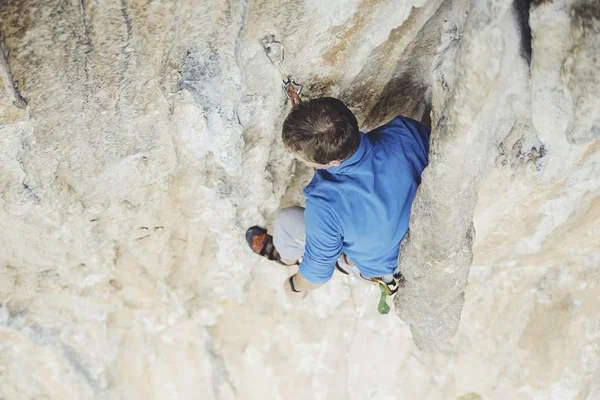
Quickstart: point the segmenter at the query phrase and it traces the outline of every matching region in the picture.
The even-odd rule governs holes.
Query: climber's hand
[[[292,285],[289,278],[285,280],[284,285],[283,284],[285,294],[288,299],[295,301],[300,300],[305,297],[307,293],[306,291],[302,291],[294,292],[292,289]],[[292,275],[291,279],[294,279],[294,286],[297,291],[298,289],[296,286],[297,278],[296,280],[297,275]]]

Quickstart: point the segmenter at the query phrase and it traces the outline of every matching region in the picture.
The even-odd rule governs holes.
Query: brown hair
[[[320,164],[326,164],[335,160],[343,160],[351,156],[358,148],[360,141],[360,134],[356,118],[341,100],[329,97],[315,99],[296,105],[284,121],[282,135],[284,145],[292,152],[302,157],[308,161]]]

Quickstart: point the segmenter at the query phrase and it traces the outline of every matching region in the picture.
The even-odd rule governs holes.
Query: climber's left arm
[[[290,277],[284,284],[284,288],[286,296],[290,298],[303,298],[306,292],[316,289],[322,286],[324,284],[314,284],[302,277],[301,273],[298,272]],[[295,289],[296,291],[292,290]]]
[[[342,251],[343,239],[340,233],[341,227],[336,215],[325,202],[307,198],[305,213],[305,223],[306,239],[304,255],[297,274],[293,276],[294,288],[299,292],[314,290],[321,286],[331,278],[335,269],[336,262]],[[297,294],[292,291],[292,284],[289,280],[285,283],[286,293]]]

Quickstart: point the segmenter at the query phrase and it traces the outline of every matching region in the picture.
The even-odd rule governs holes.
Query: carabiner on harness
[[[394,274],[392,282],[386,283],[381,277],[371,278],[364,278],[376,283],[377,283],[381,291],[380,300],[378,304],[378,312],[383,315],[388,314],[391,309],[387,303],[387,297],[392,297],[396,294],[398,290],[403,284],[405,279],[399,271]]]

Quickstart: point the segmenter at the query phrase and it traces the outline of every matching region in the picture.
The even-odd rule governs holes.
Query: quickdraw
[[[390,307],[387,303],[387,297],[392,297],[397,293],[398,289],[404,285],[405,279],[399,269],[395,270],[392,276],[392,281],[388,283],[381,277],[368,278],[363,276],[356,268],[353,262],[342,252],[342,259],[345,266],[350,268],[354,276],[358,277],[367,282],[376,283],[380,289],[381,294],[378,306],[378,312],[383,315],[388,314],[390,310]],[[348,271],[341,267],[340,263],[336,261],[336,268],[344,274],[349,275]]]
[[[287,75],[283,67],[284,55],[284,47],[282,43],[275,40],[275,35],[267,35],[259,39],[259,40],[267,56],[273,65],[275,65],[283,83],[282,88],[287,97],[294,106],[302,102],[300,95],[303,88],[303,85],[297,82],[289,75]]]
[[[380,299],[378,305],[378,312],[383,315],[388,314],[390,310],[390,306],[387,304],[387,297],[393,297],[397,292],[401,285],[402,286],[404,282],[404,278],[400,272],[398,272],[393,275],[393,281],[387,284],[383,279],[379,277],[375,278],[363,278],[372,282],[377,283],[381,291]]]

